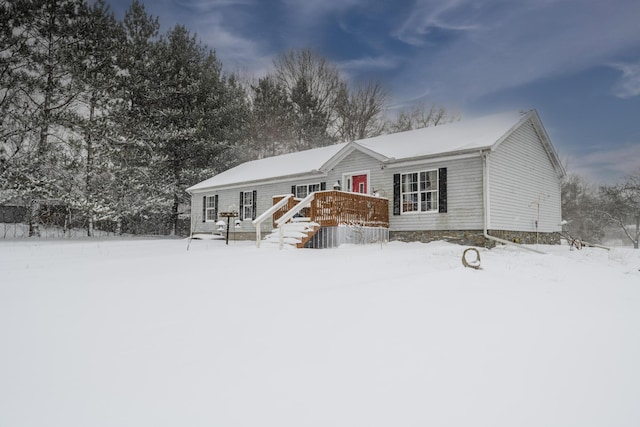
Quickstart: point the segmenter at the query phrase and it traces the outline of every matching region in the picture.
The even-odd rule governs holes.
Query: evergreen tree
[[[113,124],[118,70],[115,59],[119,48],[124,43],[124,34],[121,27],[109,11],[103,0],[99,0],[88,9],[83,21],[87,36],[82,41],[82,49],[86,52],[85,60],[77,67],[78,77],[83,85],[83,91],[79,100],[83,112],[78,121],[79,144],[80,143],[79,157],[83,159],[82,165],[83,172],[77,192],[68,203],[85,217],[89,236],[93,235],[94,223],[98,215],[103,216],[109,207],[109,201],[102,199],[101,194],[107,193],[112,181],[110,173],[113,151],[111,141],[115,138]]]
[[[293,88],[291,94],[291,100],[294,106],[295,121],[296,151],[327,145],[333,142],[331,138],[327,133],[329,114],[321,108],[321,104],[317,97],[310,91],[306,79],[300,78],[297,83]]]
[[[84,53],[79,43],[86,34],[82,27],[80,18],[87,8],[83,0],[17,0],[11,5],[18,18],[13,21],[12,33],[20,38],[17,43],[20,59],[19,68],[14,72],[24,101],[21,113],[24,122],[20,142],[26,153],[13,171],[13,181],[22,195],[31,201],[32,208],[29,223],[29,235],[39,235],[39,208],[43,200],[59,201],[66,191],[61,184],[68,181],[74,161],[70,156],[72,150],[68,144],[74,133],[73,125],[76,115],[76,103],[80,90],[75,68],[82,63]]]
[[[221,66],[213,52],[207,50],[184,26],[176,26],[162,40],[159,47],[156,67],[162,87],[157,88],[159,95],[153,114],[155,121],[153,125],[158,137],[155,144],[162,158],[157,178],[169,184],[172,202],[171,215],[174,234],[176,229],[180,206],[187,201],[184,189],[194,183],[192,179],[204,168],[219,161],[225,151],[232,149],[239,135],[237,130],[247,125],[243,94],[235,84],[235,79],[222,77]]]
[[[252,86],[253,96],[253,105],[251,125],[251,138],[253,142],[252,149],[254,153],[253,158],[260,158],[278,155],[288,152],[287,144],[295,139],[294,116],[294,106],[289,98],[285,89],[281,84],[277,83],[273,77],[267,76],[258,80],[257,85]]]

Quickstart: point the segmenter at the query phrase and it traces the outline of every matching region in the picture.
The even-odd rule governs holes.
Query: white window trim
[[[248,220],[252,220],[253,216],[253,207],[254,203],[253,198],[253,190],[249,190],[251,191],[243,191],[243,206],[241,207],[243,215],[243,221]],[[247,204],[247,194],[251,194],[251,203]],[[250,208],[250,213],[252,213],[248,216],[245,214],[247,214],[246,208]]]
[[[297,185],[299,184],[295,184],[296,189],[296,193],[294,196],[297,198],[302,198],[296,194],[298,194],[298,187],[306,187],[307,192],[306,195],[308,196],[311,192],[309,188],[311,186],[317,186],[318,190],[315,191],[322,191],[320,190],[321,186],[321,183],[319,182],[316,183],[304,184]],[[302,197],[303,198],[307,196]]]
[[[217,214],[215,211],[215,195],[210,195],[212,196],[204,196],[206,197],[205,202],[205,222],[216,222],[215,216],[216,218]],[[214,218],[215,219],[208,219],[209,217],[209,211],[213,211],[215,213]],[[209,200],[212,200],[213,204],[213,206],[209,207]]]
[[[421,215],[427,214],[427,215],[439,213],[439,201],[440,181],[439,170],[437,169],[425,169],[402,173],[400,173],[400,196],[399,194],[400,211],[401,215]],[[418,210],[414,211],[404,211],[403,194],[412,194],[416,192],[405,192],[403,188],[403,176],[410,174],[418,174]],[[428,190],[420,191],[420,174],[424,172],[436,172],[436,177],[435,190]],[[428,192],[435,193],[436,197],[436,205],[435,209],[425,211],[421,210],[422,205],[421,194]]]

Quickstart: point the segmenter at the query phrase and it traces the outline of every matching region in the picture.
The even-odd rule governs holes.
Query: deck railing
[[[315,196],[308,207],[303,208],[301,215],[309,218],[323,227],[343,225],[355,225],[371,227],[389,227],[388,199],[362,194],[332,190],[315,192]],[[291,197],[288,203],[274,213],[273,218],[274,223],[302,200]],[[273,200],[274,204],[280,201],[283,196],[276,196]]]

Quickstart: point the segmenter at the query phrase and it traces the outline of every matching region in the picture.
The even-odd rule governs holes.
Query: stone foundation
[[[491,248],[495,246],[496,242],[485,238],[482,230],[423,230],[419,231],[390,231],[390,241],[417,242],[429,242],[441,240],[462,245]],[[525,244],[536,244],[536,233],[539,244],[560,244],[560,237],[559,233],[543,233],[512,231],[495,230],[489,230],[489,235],[505,240],[516,243]]]

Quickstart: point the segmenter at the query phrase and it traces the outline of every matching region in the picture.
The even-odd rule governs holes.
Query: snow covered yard
[[[537,255],[506,247],[481,251],[482,269],[477,271],[461,266],[463,247],[444,243],[351,247],[328,250],[283,250],[254,247],[250,242],[193,241],[187,253],[185,240],[0,241],[0,427],[81,426],[511,426],[640,426],[640,252],[629,249],[569,251],[568,247],[541,247],[549,254]]]

